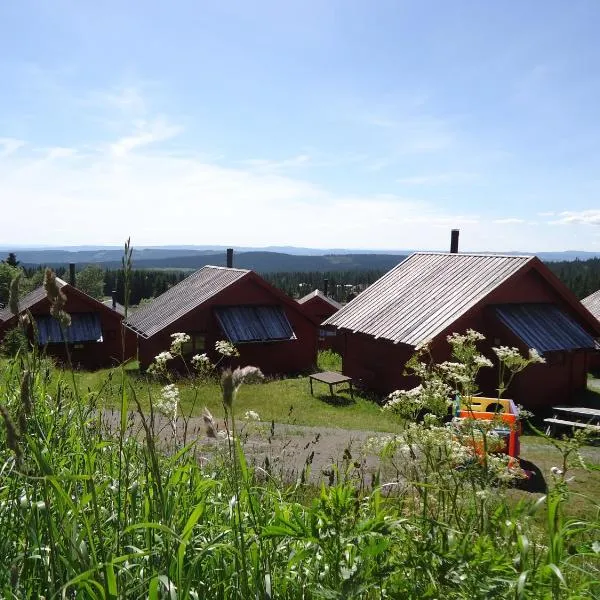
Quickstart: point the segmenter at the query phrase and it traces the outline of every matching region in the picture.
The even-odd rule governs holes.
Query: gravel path
[[[310,481],[330,480],[336,467],[341,473],[351,463],[362,472],[363,480],[367,485],[380,464],[377,455],[365,453],[364,444],[370,436],[385,435],[378,432],[268,423],[264,422],[241,421],[237,423],[239,438],[243,445],[249,462],[258,466],[269,465],[271,471],[290,481],[295,480],[306,467],[310,464]],[[179,443],[196,440],[199,453],[208,457],[218,451],[219,446],[226,447],[226,440],[215,440],[207,437],[205,425],[202,417],[192,417],[187,424],[187,433],[183,418],[178,419],[177,438]],[[173,436],[170,424],[166,418],[156,414],[153,430],[167,449],[172,442]],[[110,431],[117,431],[120,425],[120,414],[118,410],[104,410],[103,421]],[[144,436],[140,414],[130,413],[128,417],[128,435]],[[225,430],[223,421],[217,421],[219,431]]]

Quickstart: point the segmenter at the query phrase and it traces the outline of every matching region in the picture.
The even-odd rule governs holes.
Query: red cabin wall
[[[149,365],[157,354],[169,348],[171,343],[171,334],[179,332],[204,335],[206,340],[205,351],[214,362],[220,357],[214,351],[215,341],[227,339],[221,330],[213,309],[220,306],[261,305],[281,305],[296,335],[296,340],[261,343],[249,343],[237,345],[241,357],[231,360],[228,364],[233,367],[240,365],[251,365],[260,367],[263,373],[271,375],[301,372],[310,370],[315,366],[317,355],[317,328],[303,312],[300,306],[296,308],[284,303],[267,289],[252,279],[247,278],[231,286],[196,309],[190,312],[147,340],[138,338],[138,347],[141,366],[145,368]]]
[[[450,358],[450,349],[445,338],[453,332],[463,333],[469,328],[483,333],[487,339],[481,347],[482,352],[496,363],[492,346],[506,345],[519,348],[525,355],[529,349],[495,317],[489,306],[506,303],[548,302],[556,304],[585,328],[589,329],[581,320],[569,304],[534,270],[530,270],[505,283],[481,303],[466,313],[432,341],[431,349],[435,362],[441,362]],[[511,386],[503,395],[541,415],[556,404],[572,402],[577,394],[585,389],[589,359],[584,350],[549,354],[546,364],[533,365],[515,377]],[[417,383],[414,378],[403,375],[404,365],[414,352],[414,348],[360,334],[346,333],[343,357],[343,373],[355,378],[360,379],[372,390],[381,394],[388,394],[396,389],[409,389]],[[493,396],[497,394],[498,380],[498,368],[482,369],[478,382],[481,394]]]
[[[135,356],[136,339],[134,334],[122,326],[122,316],[116,312],[104,307],[100,308],[94,299],[70,292],[68,288],[63,289],[67,299],[64,311],[70,314],[86,312],[94,312],[100,315],[103,342],[84,342],[76,344],[69,344],[70,361],[73,366],[88,369],[93,369],[120,364],[123,358],[127,359]],[[56,343],[46,345],[46,354],[65,364],[68,360],[67,352],[64,343]],[[45,298],[29,309],[33,316],[44,316],[49,315],[50,309],[49,301]],[[2,324],[1,329],[2,334],[16,325],[16,317]],[[29,336],[33,342],[33,329],[30,327]],[[123,347],[122,332],[125,337],[125,344]]]
[[[301,304],[302,310],[317,323],[321,323],[337,312],[336,308],[319,296],[318,295]],[[319,332],[318,341],[318,346],[320,350],[330,349],[340,354],[343,352],[343,336],[335,328],[331,327],[322,328],[320,326],[318,330],[323,329],[334,335],[321,335]]]

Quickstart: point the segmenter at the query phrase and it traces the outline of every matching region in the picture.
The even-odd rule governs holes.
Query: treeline
[[[329,296],[340,302],[345,302],[364,289],[385,273],[388,269],[355,269],[348,270],[269,272],[259,272],[265,279],[291,297],[299,298],[317,288],[324,291],[326,279]],[[600,289],[600,258],[585,260],[551,262],[545,264],[581,299]],[[137,305],[144,300],[156,297],[181,281],[190,274],[190,270],[174,269],[134,269],[131,274],[130,305]],[[85,292],[97,298],[110,297],[115,289],[118,303],[124,303],[124,289],[123,274],[120,269],[108,269],[104,270],[97,265],[89,265],[82,269],[78,264],[77,279],[77,286]],[[42,283],[44,267],[24,268],[15,260],[16,265],[5,261],[0,261],[0,303],[7,303],[9,282],[18,270],[22,271],[21,294],[26,293]],[[57,275],[68,281],[68,270],[62,266],[55,269]]]
[[[261,274],[265,279],[288,295],[294,298],[299,298],[316,289],[325,290],[327,280],[328,295],[339,302],[345,302],[352,296],[365,289],[384,274],[386,270],[351,270],[353,271],[299,272],[278,272]]]
[[[546,264],[575,294],[580,300],[600,289],[600,258],[595,258],[583,261],[578,260],[570,261],[550,262]]]
[[[190,274],[189,271],[179,270],[149,270],[133,269],[131,273],[130,292],[129,305],[138,305],[142,300],[157,297],[184,279]],[[125,293],[123,271],[111,269],[104,271],[104,291],[106,296],[111,296],[113,290],[116,290],[116,298],[119,303],[123,304],[125,300]]]

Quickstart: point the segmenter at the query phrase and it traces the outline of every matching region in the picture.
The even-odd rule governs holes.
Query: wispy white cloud
[[[445,173],[437,173],[425,175],[421,175],[399,178],[397,182],[404,185],[424,186],[443,185],[447,185],[467,183],[472,183],[481,178],[477,173],[467,172],[447,172]]]
[[[500,225],[521,224],[527,222],[523,219],[519,218],[502,218],[500,219],[495,219],[491,221],[494,223]]]
[[[566,224],[589,225],[600,226],[600,210],[594,209],[578,211],[564,211],[558,214],[558,218],[550,223],[557,224],[561,224],[568,225]]]
[[[258,159],[250,159],[242,161],[241,164],[257,170],[266,171],[277,171],[311,165],[313,159],[307,154],[300,154],[291,158],[280,160]]]
[[[170,139],[178,135],[183,129],[179,126],[170,124],[163,119],[159,119],[152,121],[138,121],[136,124],[136,132],[121,138],[109,146],[114,156],[123,156],[134,149]]]
[[[0,137],[0,158],[7,156],[15,152],[19,149],[25,146],[25,142],[21,140],[13,138],[4,138]]]

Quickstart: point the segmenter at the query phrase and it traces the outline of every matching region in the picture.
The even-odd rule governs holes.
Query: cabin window
[[[186,355],[194,353],[204,352],[206,347],[206,338],[205,334],[190,334],[190,341],[183,344],[182,347],[182,354]]]

